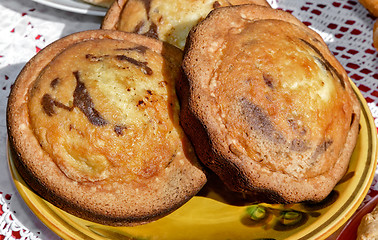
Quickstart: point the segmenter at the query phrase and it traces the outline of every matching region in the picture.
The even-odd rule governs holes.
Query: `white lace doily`
[[[6,122],[5,117],[7,97],[11,86],[24,64],[41,49],[50,43],[68,34],[84,30],[100,28],[101,18],[62,11],[39,4],[29,0],[14,0],[10,1],[0,0],[0,90],[0,156],[2,160],[0,164],[0,239],[46,239],[50,240],[59,239],[55,234],[41,223],[28,208],[19,195],[13,184],[9,171],[6,154]],[[378,54],[372,44],[372,30],[374,19],[356,0],[341,0],[333,1],[311,0],[304,1],[290,0],[268,0],[274,8],[279,8],[290,12],[310,27],[315,30],[324,38],[330,49],[345,68],[351,78],[361,91],[367,101],[377,126],[378,124]],[[378,190],[378,174],[377,171],[369,194]]]

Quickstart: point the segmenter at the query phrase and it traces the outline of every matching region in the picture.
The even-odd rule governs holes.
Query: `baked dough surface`
[[[43,50],[27,64],[17,79],[10,95],[8,106],[8,126],[11,144],[16,153],[15,164],[22,177],[40,195],[59,207],[77,216],[100,223],[112,225],[133,225],[152,221],[165,215],[182,205],[200,190],[206,181],[206,177],[197,161],[194,151],[179,124],[179,105],[175,90],[176,82],[180,76],[181,51],[174,47],[144,36],[122,32],[98,30],[74,34],[59,40]]]

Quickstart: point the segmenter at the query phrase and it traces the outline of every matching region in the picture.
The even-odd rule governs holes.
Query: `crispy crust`
[[[53,59],[67,48],[76,43],[96,39],[112,39],[132,41],[149,48],[157,53],[176,57],[180,63],[180,51],[173,47],[143,36],[114,31],[100,30],[94,30],[72,34],[53,43],[41,51],[27,63],[19,75],[10,93],[7,110],[7,122],[10,144],[15,154],[14,160],[16,168],[27,184],[41,196],[63,210],[82,218],[103,224],[118,226],[129,226],[146,223],[157,219],[175,210],[187,201],[200,190],[207,180],[193,153],[186,152],[185,157],[173,161],[162,171],[156,176],[143,180],[143,184],[139,183],[139,193],[132,183],[120,184],[113,188],[100,181],[94,182],[77,182],[67,177],[43,149],[35,136],[29,119],[28,102],[30,89],[43,68]],[[186,147],[190,146],[185,137],[181,140]]]
[[[352,153],[357,140],[360,112],[360,105],[351,87],[344,69],[331,54],[320,36],[308,28],[298,20],[286,12],[257,6],[246,5],[216,9],[204,20],[191,31],[189,35],[183,62],[183,67],[186,77],[178,86],[178,92],[181,103],[181,122],[184,129],[192,141],[200,160],[217,174],[232,189],[236,191],[259,191],[271,196],[272,200],[278,202],[284,202],[319,201],[325,198],[345,173]],[[237,80],[241,78],[254,79],[256,76],[245,76],[243,72],[248,72],[249,66],[238,66],[231,62],[232,69],[246,69],[237,76],[228,76],[227,84],[223,83],[212,82],[213,77],[222,74],[219,67],[227,57],[220,54],[233,49],[238,50],[240,46],[224,49],[225,41],[230,33],[238,34],[244,30],[244,25],[259,23],[260,27],[264,20],[274,28],[274,23],[281,24],[303,32],[302,38],[299,43],[304,42],[327,61],[338,74],[342,84],[334,86],[341,89],[340,85],[344,85],[345,109],[348,114],[344,123],[346,131],[342,131],[343,138],[334,137],[339,140],[339,144],[333,144],[339,157],[327,157],[323,156],[318,158],[319,170],[315,165],[310,169],[305,171],[291,163],[301,161],[292,156],[300,155],[304,166],[314,160],[304,157],[314,155],[318,157],[316,147],[307,147],[307,145],[315,145],[316,139],[292,140],[297,150],[290,150],[287,139],[293,139],[289,129],[276,131],[286,124],[284,119],[280,122],[269,115],[259,101],[255,103],[249,102],[250,95],[237,85],[233,85],[232,78],[240,85],[245,83]],[[274,87],[267,76],[266,83],[268,89],[252,89],[247,91],[258,93],[266,91]],[[211,86],[227,85],[229,90],[225,89],[210,92]],[[237,109],[241,106],[240,115],[227,118],[234,111],[227,106]],[[288,161],[286,157],[276,157],[283,153],[293,158],[292,162]],[[241,100],[234,106],[230,103],[241,96]],[[269,161],[268,165],[260,164],[259,161]],[[325,155],[329,152],[324,141]],[[286,103],[277,102],[278,106],[285,106]],[[245,132],[246,138],[236,132]],[[303,129],[309,133],[312,129]],[[217,114],[224,111],[225,115]],[[248,128],[255,129],[249,132]],[[239,128],[232,126],[238,124]],[[264,97],[261,101],[267,101]],[[249,152],[248,148],[254,149]]]
[[[117,0],[113,2],[113,3],[109,8],[102,22],[101,29],[114,30],[118,29],[117,28],[117,24],[119,20],[119,17],[123,8],[127,2],[129,0]]]

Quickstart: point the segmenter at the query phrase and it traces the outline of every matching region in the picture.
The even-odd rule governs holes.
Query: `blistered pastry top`
[[[351,87],[346,72],[330,51],[320,36],[287,12],[254,5],[243,5],[215,9],[189,33],[183,63],[183,67],[187,80],[189,93],[180,94],[188,98],[188,109],[205,129],[212,151],[216,154],[206,163],[220,174],[224,180],[232,178],[228,172],[222,170],[221,164],[231,166],[237,176],[242,175],[244,179],[228,185],[239,191],[254,188],[271,189],[292,202],[301,199],[321,199],[330,191],[345,172],[356,141],[360,111],[359,103]],[[315,185],[324,186],[319,192],[313,192]],[[281,185],[282,180],[289,184],[287,191]],[[297,197],[299,191],[304,194]]]
[[[212,73],[212,77],[204,88],[208,90],[215,106],[220,106],[215,113],[217,123],[224,127],[223,131],[228,133],[224,137],[236,154],[244,154],[263,165],[271,171],[280,171],[298,178],[305,177],[313,177],[323,173],[335,164],[339,154],[344,145],[353,116],[353,109],[349,94],[345,89],[345,76],[333,67],[318,48],[323,46],[317,39],[303,33],[296,25],[277,20],[262,20],[254,22],[247,23],[241,28],[232,28],[223,40],[222,45],[215,51],[219,52],[217,67]],[[263,139],[260,146],[253,138]],[[322,153],[328,156],[319,160]],[[268,150],[269,154],[259,154]],[[328,148],[334,149],[325,153]],[[318,168],[312,168],[315,163]]]

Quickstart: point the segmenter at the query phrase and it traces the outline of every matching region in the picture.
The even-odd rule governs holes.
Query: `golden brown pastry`
[[[361,222],[358,228],[357,235],[357,240],[377,240],[378,238],[378,205],[375,207],[372,212],[367,214],[363,217]]]
[[[181,122],[185,131],[189,136],[201,161],[216,173],[232,190],[244,192],[261,192],[271,196],[272,201],[281,202],[319,201],[326,197],[345,173],[357,139],[360,114],[360,105],[352,89],[345,70],[330,52],[321,37],[287,12],[255,5],[244,5],[215,9],[190,32],[183,61],[183,68],[186,78],[177,86],[181,102]]]
[[[142,34],[168,42],[182,49],[184,48],[187,35],[191,28],[206,16],[209,12],[215,8],[226,6],[242,4],[257,4],[267,6],[271,6],[264,0],[176,0],[167,1],[161,0],[153,0],[149,1],[139,0],[118,0],[112,5],[104,19],[102,26],[103,29],[114,29]]]
[[[100,30],[93,30],[74,34],[59,40],[38,53],[24,68],[17,79],[9,97],[7,117],[10,142],[18,157],[14,159],[16,167],[26,182],[41,196],[66,211],[80,217],[100,223],[118,226],[142,224],[159,218],[178,208],[199,191],[206,182],[206,178],[197,161],[191,145],[179,125],[179,105],[175,90],[175,83],[180,76],[181,51],[171,45],[140,35],[123,32]]]
[[[378,17],[378,0],[359,0],[360,3],[372,14],[376,17]]]
[[[82,1],[95,5],[108,8],[113,4],[115,0],[82,0]]]

